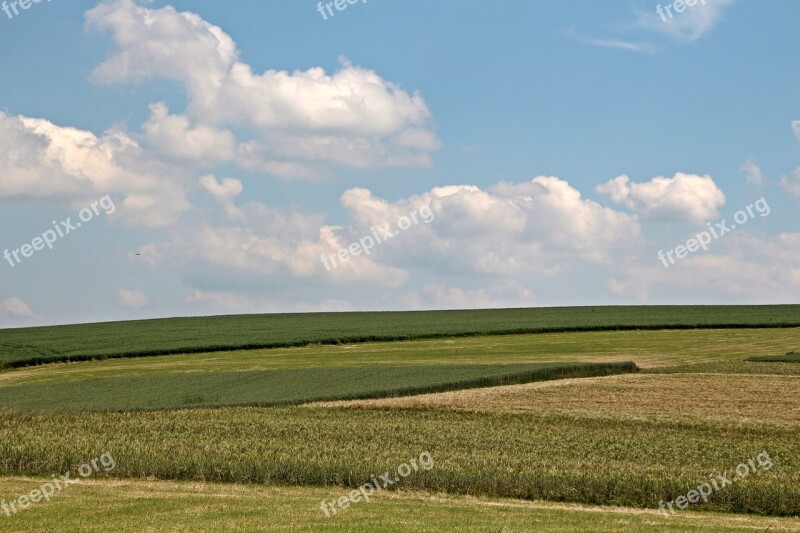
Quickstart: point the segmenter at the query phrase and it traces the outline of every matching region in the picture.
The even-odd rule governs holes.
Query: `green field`
[[[114,411],[170,409],[189,407],[252,405],[266,406],[300,404],[314,401],[388,397],[570,378],[611,375],[639,370],[633,363],[535,363],[504,365],[407,365],[403,366],[375,365],[367,368],[349,367],[327,367],[248,371],[174,373],[161,375],[94,378],[0,387],[0,408],[11,408],[22,411]]]
[[[683,531],[694,528],[712,531],[799,530],[800,499],[800,366],[791,362],[750,361],[800,349],[800,327],[773,327],[792,320],[795,307],[765,308],[774,321],[766,327],[704,329],[715,321],[733,324],[742,308],[704,309],[707,314],[683,320],[682,329],[629,329],[630,323],[607,321],[602,331],[491,335],[195,353],[61,363],[0,371],[0,476],[0,498],[15,498],[42,477],[69,471],[107,451],[115,456],[117,469],[7,522],[22,531],[49,528],[62,516],[64,525],[80,524],[80,509],[97,508],[114,517],[120,531],[180,529],[175,521],[181,510],[192,509],[184,530],[213,531],[268,530],[245,503],[265,493],[287,517],[285,530],[304,529],[350,531],[442,530],[487,531]],[[318,500],[343,494],[383,472],[390,471],[426,450],[435,458],[435,468],[409,476],[379,499],[326,520]],[[713,494],[712,498],[668,519],[657,512],[659,501],[671,501],[718,473],[728,471],[767,450],[774,465]],[[414,321],[406,331],[403,323],[391,323],[398,338],[420,336]],[[358,401],[308,404],[315,400],[351,399]],[[345,328],[328,332],[344,338]],[[490,325],[497,312],[485,312]],[[36,330],[27,330],[33,347]],[[429,332],[443,325],[430,323]]]
[[[725,372],[759,372],[760,365],[743,361],[753,355],[781,354],[792,348],[800,348],[800,328],[758,329],[614,331],[467,337],[380,343],[365,343],[346,345],[316,345],[303,347],[212,352],[141,358],[111,359],[10,369],[0,372],[0,385],[52,382],[108,377],[152,376],[176,373],[249,371],[300,368],[363,368],[378,365],[436,365],[513,364],[574,361],[587,362],[632,361],[649,372],[700,371],[707,365],[710,372],[725,364]],[[763,369],[768,373],[793,372],[793,366],[774,365]]]
[[[552,308],[411,312],[275,314],[187,318],[34,328],[0,330],[0,368],[69,360],[76,361],[99,357],[116,357],[294,346],[301,346],[314,343],[330,344],[494,334],[682,328],[800,327],[800,305],[779,306],[669,306]]]

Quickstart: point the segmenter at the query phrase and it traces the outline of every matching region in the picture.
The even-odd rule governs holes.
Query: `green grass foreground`
[[[88,459],[109,451],[116,460],[115,478],[142,478],[311,486],[356,487],[428,450],[436,461],[432,470],[416,472],[402,481],[402,489],[576,503],[655,508],[660,500],[669,501],[706,481],[711,474],[731,469],[766,449],[775,465],[715,493],[708,504],[694,505],[691,509],[784,516],[800,514],[800,446],[796,429],[713,423],[684,423],[676,412],[674,422],[596,419],[567,416],[468,413],[430,410],[364,410],[337,408],[287,407],[198,409],[150,413],[0,414],[0,473],[8,475],[48,475],[73,470]]]
[[[562,533],[566,531],[607,533],[703,531],[708,533],[800,531],[800,520],[794,519],[685,511],[667,519],[657,511],[617,507],[607,507],[442,495],[419,492],[398,492],[375,495],[368,503],[362,502],[326,519],[320,508],[321,499],[331,500],[343,494],[338,488],[280,487],[273,486],[128,480],[123,481],[87,480],[69,488],[52,501],[42,503],[11,517],[0,516],[2,531],[10,533],[27,533],[33,531],[91,531],[97,533],[138,533],[144,531],[190,531],[196,533],[284,531],[385,532],[408,531],[434,533],[445,531]],[[42,484],[42,478],[0,479],[0,497],[15,498]]]
[[[776,305],[772,306],[637,306],[404,312],[277,314],[162,319],[156,320],[0,330],[0,368],[17,367],[60,361],[78,361],[96,358],[145,356],[163,354],[299,346],[316,343],[332,344],[498,334],[653,329],[800,327],[800,305]]]
[[[487,364],[411,365],[400,366],[378,365],[363,367],[326,367],[224,372],[192,372],[145,376],[114,377],[27,384],[0,387],[0,406],[25,411],[114,411],[170,409],[186,407],[246,405],[289,405],[317,401],[391,397],[559,379],[613,375],[639,371],[634,363],[547,363],[496,365]]]

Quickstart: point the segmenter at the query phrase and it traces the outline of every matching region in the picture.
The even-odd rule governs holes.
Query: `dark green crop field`
[[[390,397],[569,378],[612,375],[637,371],[634,363],[551,363],[502,365],[438,365],[349,367],[337,368],[323,367],[259,371],[193,372],[147,376],[117,377],[52,382],[0,387],[0,406],[28,411],[105,411],[150,410],[208,406],[253,405],[269,406],[298,404],[315,401]]]
[[[186,318],[0,330],[0,368],[15,367],[61,361],[77,361],[95,358],[124,357],[227,350],[297,346],[319,343],[330,344],[498,334],[651,329],[800,327],[800,305],[772,306],[644,306],[518,309],[413,312],[275,314]]]
[[[784,355],[768,356],[754,356],[747,359],[747,361],[752,362],[777,362],[800,363],[800,352],[789,352]]]

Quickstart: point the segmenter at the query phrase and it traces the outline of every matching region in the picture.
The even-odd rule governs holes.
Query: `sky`
[[[0,327],[239,313],[651,304],[798,304],[800,286],[800,4],[795,0],[612,1],[448,0],[255,1],[5,0],[0,11]]]

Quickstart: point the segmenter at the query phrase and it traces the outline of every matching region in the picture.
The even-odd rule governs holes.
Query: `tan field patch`
[[[601,417],[650,420],[698,420],[786,426],[800,426],[800,376],[786,376],[705,374],[677,374],[659,375],[638,374],[594,378],[572,379],[385,399],[319,403],[314,405],[357,408],[442,409],[482,412],[493,412],[551,414],[566,414],[592,418]]]

